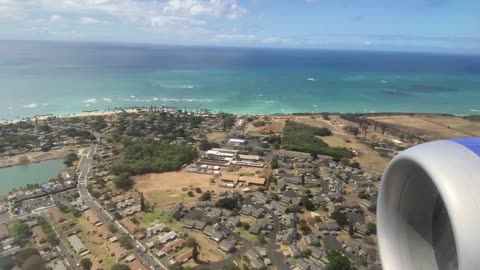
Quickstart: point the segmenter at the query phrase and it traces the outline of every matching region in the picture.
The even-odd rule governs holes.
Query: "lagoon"
[[[28,184],[40,184],[48,182],[51,179],[56,177],[62,170],[66,166],[63,164],[63,160],[50,160],[37,163],[25,164],[2,168],[0,168],[0,194],[6,194],[16,188],[24,187]]]

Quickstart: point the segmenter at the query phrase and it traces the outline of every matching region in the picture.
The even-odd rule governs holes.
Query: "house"
[[[115,258],[117,262],[121,260],[127,256],[127,251],[122,247],[120,243],[116,242],[114,243],[112,243],[107,247],[109,252],[109,255]]]
[[[232,216],[227,219],[227,224],[232,227],[237,227],[240,223],[241,222],[239,218],[237,217]]]
[[[304,237],[305,244],[309,246],[317,246],[321,243],[319,243],[319,239],[313,234],[309,234]]]
[[[251,233],[257,235],[259,234],[261,230],[265,229],[268,224],[267,221],[262,219],[263,220],[257,220],[250,226],[249,231]]]
[[[340,230],[340,229],[339,225],[335,222],[327,222],[321,223],[323,222],[319,222],[315,224],[316,228],[320,231],[336,231]]]
[[[297,221],[298,219],[295,213],[289,213],[286,217],[285,222],[286,223],[284,223],[287,228],[292,228],[296,227]]]
[[[287,228],[285,235],[283,237],[283,243],[288,245],[293,243],[293,242],[297,237],[297,232],[296,228],[289,228],[288,230]]]
[[[188,261],[192,258],[193,254],[193,249],[191,248],[182,252],[175,257],[175,261],[179,264],[182,264]]]
[[[323,254],[322,250],[318,247],[316,246],[312,246],[308,248],[312,251],[311,252],[310,256],[318,260],[320,260],[322,258]]]
[[[266,182],[266,178],[262,177],[246,176],[241,176],[238,180],[238,182],[243,182],[247,184],[248,185],[264,186]]]
[[[129,266],[131,270],[148,270],[148,268],[143,265],[139,260],[135,258],[135,260],[134,260],[130,262],[129,262],[128,266]]]
[[[31,229],[33,238],[37,243],[39,245],[47,241],[47,237],[45,233],[41,227],[39,226],[35,226]]]
[[[271,207],[275,210],[282,214],[286,212],[287,208],[286,206],[277,201],[271,201],[270,204]]]
[[[174,251],[179,247],[185,243],[185,240],[180,238],[178,238],[164,245],[164,247],[160,250],[162,251],[166,254],[170,253],[170,252]]]
[[[105,239],[108,239],[112,237],[113,235],[109,228],[104,224],[100,225],[101,226],[96,227],[96,232],[97,230],[98,235]]]
[[[181,213],[182,207],[183,209],[183,204],[181,203],[176,203],[166,211],[169,216],[175,217],[173,218],[178,218]]]
[[[302,254],[301,250],[299,249],[297,245],[293,244],[290,244],[292,245],[289,245],[288,249],[290,253],[290,256],[294,258],[297,258],[301,256]]]
[[[229,253],[235,248],[236,242],[237,241],[233,240],[223,239],[219,244],[219,249],[224,252],[227,253]]]
[[[83,214],[90,223],[95,226],[99,226],[103,224],[96,214],[90,209],[89,209],[84,212],[83,213]]]
[[[369,232],[368,226],[365,224],[359,224],[361,225],[357,225],[356,228],[355,233],[356,233],[361,236],[366,236]]]
[[[168,232],[163,234],[164,235],[159,236],[155,242],[157,245],[162,244],[164,244],[171,240],[175,239],[177,236],[176,232],[172,231]]]
[[[125,229],[131,233],[132,234],[133,234],[140,228],[129,218],[124,218],[119,221],[121,225],[125,227]]]
[[[268,203],[269,199],[267,195],[261,192],[257,191],[254,194],[255,199],[258,204],[265,205]]]
[[[261,255],[258,252],[255,248],[253,248],[248,251],[247,251],[246,255],[249,260],[251,265],[256,269],[264,269],[265,267],[264,263],[263,263]]]
[[[202,208],[215,207],[215,201],[198,201],[196,204],[196,205],[198,208]]]
[[[359,241],[352,238],[348,238],[345,242],[345,244],[355,250],[357,250],[361,249],[362,245],[363,244]]]
[[[158,234],[158,233],[163,231],[166,227],[166,225],[162,223],[158,223],[152,226],[153,227],[148,227],[146,231],[147,231],[147,235],[150,236]]]
[[[77,254],[81,255],[82,254],[88,251],[83,243],[77,235],[75,234],[76,235],[69,236],[67,239],[70,244]]]
[[[296,265],[299,269],[304,270],[310,270],[311,263],[307,261],[307,260],[303,258],[299,258],[296,262]]]

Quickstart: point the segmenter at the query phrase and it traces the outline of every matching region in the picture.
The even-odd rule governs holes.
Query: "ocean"
[[[414,112],[468,114],[480,113],[480,56],[384,52],[242,48],[167,46],[156,45],[104,44],[53,42],[0,41],[0,119],[15,119],[42,114],[66,114],[94,110],[104,110],[119,107],[150,106],[172,106],[191,109],[202,108],[228,112],[257,114],[268,113],[317,112]]]

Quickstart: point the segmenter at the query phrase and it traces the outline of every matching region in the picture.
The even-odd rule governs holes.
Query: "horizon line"
[[[240,46],[230,45],[208,44],[186,44],[168,43],[146,42],[124,41],[107,41],[85,40],[73,40],[51,39],[4,39],[0,38],[0,42],[29,42],[69,44],[98,45],[112,45],[135,46],[169,47],[200,48],[220,48],[243,49],[274,50],[282,50],[289,51],[293,50],[302,51],[324,51],[347,52],[366,52],[387,53],[410,54],[439,55],[468,56],[473,56],[477,57],[480,56],[480,52],[454,51],[436,51],[414,50],[406,50],[384,49],[374,48],[370,49],[366,48],[332,48],[310,47],[279,47],[257,46]]]

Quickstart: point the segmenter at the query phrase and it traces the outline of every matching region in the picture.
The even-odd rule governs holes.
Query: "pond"
[[[6,194],[16,188],[24,187],[28,184],[42,184],[47,182],[51,179],[56,177],[62,170],[65,166],[63,163],[64,160],[60,159],[61,160],[50,160],[37,163],[25,164],[2,168],[0,168],[0,194]]]

